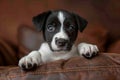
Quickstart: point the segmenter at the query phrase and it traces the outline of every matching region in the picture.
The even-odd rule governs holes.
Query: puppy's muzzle
[[[55,42],[58,47],[63,47],[67,45],[68,41],[68,40],[61,38],[57,39],[56,38]]]

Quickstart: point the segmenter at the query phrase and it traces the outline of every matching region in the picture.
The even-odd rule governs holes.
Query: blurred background
[[[110,36],[107,43],[109,42],[113,42],[120,39],[120,0],[0,0],[0,38],[4,39],[6,41],[17,50],[17,48],[15,48],[19,45],[18,36],[18,30],[22,23],[23,24],[27,26],[27,27],[34,28],[32,22],[32,18],[33,16],[48,10],[61,9],[65,9],[69,11],[74,12],[78,14],[86,19],[87,19],[88,23],[88,27],[92,29],[97,29],[97,27],[101,27],[107,30],[109,34],[108,36]],[[102,39],[101,40],[102,42]]]
[[[0,36],[8,40],[16,45],[17,45],[17,38],[16,40],[17,34],[17,30],[20,24],[26,24],[31,26],[32,25],[33,25],[31,20],[33,16],[38,14],[42,12],[47,10],[60,9],[65,9],[70,11],[75,12],[87,19],[89,23],[88,26],[92,27],[92,26],[99,26],[104,27],[108,29],[112,32],[110,33],[115,36],[113,36],[115,38],[119,36],[120,38],[120,0],[0,0]],[[91,26],[89,25],[93,25]]]

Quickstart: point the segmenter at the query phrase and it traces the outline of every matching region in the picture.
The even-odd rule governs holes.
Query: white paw
[[[78,50],[80,55],[84,56],[86,58],[91,58],[97,55],[99,51],[97,46],[95,45],[84,43],[80,43],[78,46]]]
[[[26,56],[22,58],[21,58],[18,65],[24,70],[32,69],[38,66],[38,64],[39,66],[41,62],[42,64],[41,56],[39,52],[37,51],[31,51],[33,52],[29,53],[30,54]]]

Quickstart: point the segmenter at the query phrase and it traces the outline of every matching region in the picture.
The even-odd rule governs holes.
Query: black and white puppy
[[[31,52],[26,56],[20,59],[19,64],[19,66],[23,69],[30,69],[37,65],[37,66],[43,64],[43,63],[47,63],[53,61],[63,59],[68,59],[72,57],[79,56],[83,56],[87,58],[91,58],[97,54],[98,53],[98,49],[96,45],[94,45],[86,43],[81,43],[76,47],[74,44],[75,41],[77,37],[78,29],[81,33],[83,31],[87,24],[87,21],[78,15],[64,10],[57,10],[53,11],[48,11],[40,14],[34,17],[33,18],[33,22],[39,31],[43,30],[43,34],[45,41],[41,46],[39,50],[37,51],[33,51]]]

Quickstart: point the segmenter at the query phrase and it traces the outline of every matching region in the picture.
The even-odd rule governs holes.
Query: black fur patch
[[[64,32],[68,35],[69,39],[69,41],[67,46],[69,49],[67,50],[70,50],[73,44],[76,39],[78,31],[79,30],[82,32],[86,26],[87,25],[87,21],[78,15],[73,13],[67,12],[69,11],[61,10],[58,10],[54,11],[50,11],[40,14],[37,16],[33,18],[33,21],[36,26],[39,30],[43,30],[43,33],[45,41],[48,42],[49,45],[52,50],[51,43],[52,40],[54,35],[60,31],[61,25],[61,24],[58,18],[58,13],[61,12],[62,12],[65,18],[63,25]]]

